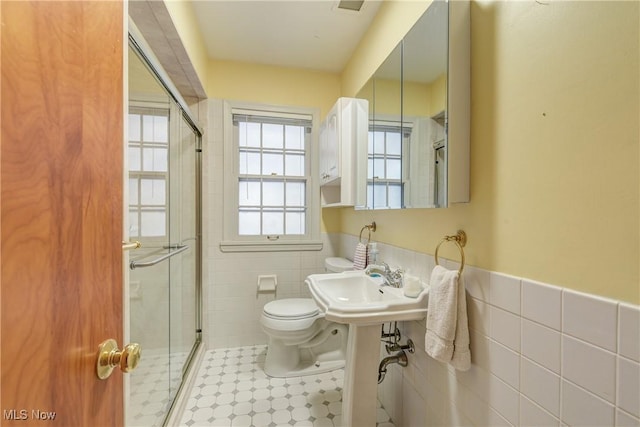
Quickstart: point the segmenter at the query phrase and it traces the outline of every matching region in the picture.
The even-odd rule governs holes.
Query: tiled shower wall
[[[424,351],[425,321],[404,322],[401,327],[403,344],[410,337],[416,345],[416,354],[409,354],[409,366],[403,369],[394,364],[392,372],[379,387],[379,397],[397,426],[458,426],[462,425],[521,426],[640,426],[640,307],[529,280],[466,266],[463,275],[466,286],[473,367],[468,372],[457,372],[447,365],[431,359]],[[381,260],[403,267],[426,280],[434,264],[432,256],[379,244]],[[343,235],[340,254],[351,254],[358,238]],[[450,269],[457,269],[459,265],[454,262],[445,262]]]

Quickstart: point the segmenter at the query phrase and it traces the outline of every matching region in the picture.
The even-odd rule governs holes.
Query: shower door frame
[[[147,65],[150,71],[174,102],[178,110],[175,120],[180,119],[185,120],[196,136],[195,159],[195,215],[196,241],[194,247],[196,252],[195,263],[195,341],[186,360],[182,370],[183,378],[164,418],[163,425],[168,423],[184,385],[185,374],[191,366],[199,349],[202,345],[202,199],[201,195],[202,187],[202,144],[203,130],[198,124],[189,107],[176,88],[131,18],[129,18],[128,27],[128,44]],[[130,325],[130,317],[127,311],[129,307],[128,301],[129,293],[125,291],[124,318],[125,336],[128,340]],[[125,289],[128,289],[128,262],[125,262]],[[129,392],[128,383],[125,387],[125,403]],[[129,406],[125,404],[125,426],[127,419],[126,413]],[[128,170],[125,168],[125,183],[127,180]],[[122,214],[127,215],[128,207],[126,207]],[[129,99],[126,103],[128,109]]]

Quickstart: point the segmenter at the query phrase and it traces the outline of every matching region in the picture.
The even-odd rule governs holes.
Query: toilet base
[[[318,361],[314,362],[310,361],[304,361],[296,366],[295,368],[289,370],[279,369],[279,367],[268,366],[265,362],[264,372],[267,376],[277,378],[285,378],[296,377],[319,374],[339,369],[344,368],[345,364],[345,360],[336,360],[332,361]]]
[[[304,344],[294,345],[287,345],[280,339],[270,336],[264,366],[264,371],[269,377],[284,378],[318,374],[345,367],[346,353],[346,344],[348,336],[348,330],[346,325],[333,324],[331,328],[326,329],[308,342]]]

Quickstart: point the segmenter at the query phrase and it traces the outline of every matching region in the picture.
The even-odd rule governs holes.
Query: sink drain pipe
[[[378,384],[382,383],[384,379],[387,372],[387,367],[389,364],[396,363],[405,368],[408,364],[408,359],[403,349],[400,352],[395,355],[386,357],[380,362],[378,373]]]

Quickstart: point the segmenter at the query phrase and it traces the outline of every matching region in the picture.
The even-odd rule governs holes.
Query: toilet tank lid
[[[271,316],[279,318],[297,318],[315,316],[319,311],[318,307],[314,300],[309,298],[286,298],[284,299],[271,301],[265,305],[263,309],[265,313]]]
[[[353,262],[345,258],[339,257],[330,257],[325,259],[325,268],[332,272],[341,272],[353,269]]]

